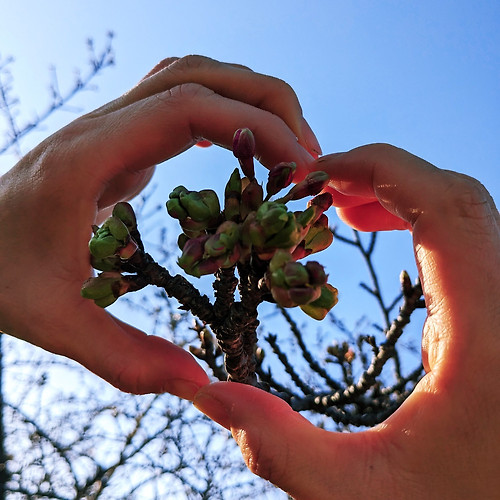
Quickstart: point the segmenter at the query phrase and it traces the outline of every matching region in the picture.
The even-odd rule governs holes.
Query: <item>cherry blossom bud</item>
[[[243,128],[236,131],[233,137],[233,154],[238,159],[244,175],[251,179],[255,178],[253,158],[255,154],[255,139],[251,130],[247,128]]]
[[[218,216],[220,212],[220,205],[216,192],[208,189],[199,192],[193,191],[182,193],[179,198],[181,205],[186,211],[189,217],[196,222],[205,222]]]
[[[310,285],[315,286],[321,286],[326,284],[327,280],[327,276],[325,272],[324,267],[319,263],[315,261],[310,261],[305,264],[305,267],[309,277],[308,281]]]
[[[277,165],[270,169],[268,177],[268,181],[266,186],[266,190],[268,197],[269,197],[277,193],[281,190],[289,186],[292,182],[294,173],[296,169],[296,164],[293,162],[288,163],[284,162]]]
[[[263,202],[263,191],[262,186],[258,183],[256,179],[252,179],[244,189],[241,195],[241,209],[240,207],[241,218],[244,219],[249,213],[253,211],[257,211]]]
[[[135,213],[132,207],[129,203],[125,202],[119,202],[113,207],[112,215],[120,219],[127,227],[130,231],[137,228],[137,221]]]
[[[314,319],[321,320],[325,318],[327,314],[338,302],[338,290],[328,283],[321,287],[321,294],[319,298],[305,305],[300,306],[305,313]]]
[[[225,187],[224,202],[224,216],[226,220],[238,220],[240,213],[240,208],[242,185],[239,169],[236,168],[232,173],[228,182]]]
[[[309,229],[303,241],[304,243],[304,248],[308,254],[319,252],[329,247],[333,240],[333,233],[328,224],[328,218],[323,213],[314,224]]]
[[[315,171],[308,174],[305,179],[297,184],[282,198],[277,201],[284,202],[301,199],[307,196],[313,196],[319,194],[326,186],[329,180],[329,175],[322,171]]]
[[[89,244],[90,253],[97,259],[102,259],[114,255],[120,248],[125,247],[130,240],[130,234],[127,227],[118,217],[112,216],[106,220],[100,228],[94,227],[94,235]]]
[[[186,273],[191,274],[191,270],[200,262],[203,257],[204,253],[204,246],[206,241],[209,237],[208,235],[204,235],[196,238],[193,238],[186,241],[182,250],[182,254],[178,260],[178,264]]]
[[[81,289],[81,294],[83,298],[91,299],[94,300],[95,304],[103,308],[108,306],[115,302],[118,297],[126,293],[129,289],[129,283],[120,273],[114,272],[103,272],[96,277],[90,278],[85,281]]]

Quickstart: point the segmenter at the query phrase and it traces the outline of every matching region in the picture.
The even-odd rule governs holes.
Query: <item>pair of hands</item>
[[[443,171],[406,152],[388,145],[373,145],[317,159],[320,148],[302,113],[294,92],[284,82],[252,72],[243,66],[223,64],[200,56],[165,60],[124,96],[77,120],[43,142],[0,179],[0,283],[0,329],[56,353],[71,357],[124,391],[139,393],[166,391],[191,400],[202,411],[232,431],[251,470],[301,499],[349,498],[496,498],[500,484],[495,466],[500,454],[500,392],[497,387],[500,371],[500,217],[491,197],[476,180],[451,172]],[[156,164],[175,156],[203,139],[230,148],[234,129],[247,126],[256,133],[258,159],[268,167],[281,161],[296,161],[299,179],[310,169],[321,169],[331,174],[330,188],[341,218],[360,230],[410,229],[429,313],[423,332],[422,355],[427,374],[401,408],[374,430],[353,434],[336,434],[317,429],[279,399],[249,386],[226,383],[209,384],[205,373],[188,353],[160,338],[150,336],[118,320],[79,296],[80,285],[91,273],[86,252],[90,225],[102,220],[115,202],[133,197],[146,185]]]

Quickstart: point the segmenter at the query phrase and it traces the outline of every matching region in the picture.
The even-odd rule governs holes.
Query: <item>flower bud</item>
[[[284,202],[301,199],[307,196],[313,196],[319,194],[326,186],[329,180],[329,176],[326,172],[320,171],[315,171],[309,173],[304,180],[295,185],[283,198],[277,201]]]
[[[191,219],[196,222],[204,222],[214,218],[220,213],[220,207],[217,195],[213,190],[204,190],[200,192],[192,191],[181,193],[179,198],[181,206],[183,207]]]
[[[104,308],[115,302],[118,297],[126,293],[129,288],[129,284],[120,273],[114,272],[103,272],[96,277],[86,280],[81,289],[81,295],[83,298],[92,299],[99,306]]]
[[[240,213],[240,208],[242,185],[239,169],[236,168],[231,175],[229,180],[225,187],[224,202],[224,216],[226,220],[238,220]]]
[[[314,224],[309,229],[303,241],[305,249],[308,255],[314,253],[321,251],[329,247],[333,240],[333,233],[328,224],[328,218],[323,213]]]
[[[316,268],[316,263],[309,263],[305,266],[298,262],[294,262],[290,253],[283,250],[278,250],[274,255],[270,261],[268,271],[265,276],[265,282],[275,301],[282,307],[294,307],[307,304],[318,299],[321,294],[321,286],[326,280],[319,279],[320,270]]]
[[[135,213],[132,207],[129,203],[125,202],[119,202],[113,207],[112,215],[120,219],[127,227],[129,231],[137,228],[137,221]]]
[[[106,220],[100,228],[94,228],[94,235],[89,244],[89,249],[91,254],[98,259],[103,259],[113,255],[121,248],[126,246],[130,240],[130,234],[127,227],[118,217],[112,216]]]
[[[309,277],[308,281],[310,285],[315,286],[321,286],[326,284],[328,275],[325,272],[324,267],[319,263],[315,261],[310,261],[305,264],[305,267]]]
[[[247,128],[243,128],[236,130],[233,136],[233,153],[236,158],[240,159],[253,158],[255,151],[255,138],[251,130]]]
[[[118,255],[112,255],[108,257],[101,259],[96,258],[95,256],[91,254],[91,264],[93,268],[102,271],[117,271],[121,268],[122,261]]]
[[[193,238],[186,241],[182,250],[182,254],[178,260],[178,264],[186,273],[191,274],[191,269],[203,258],[204,250],[204,246],[206,241],[209,237],[208,235],[204,235],[196,238]]]
[[[287,187],[291,184],[296,167],[296,164],[293,162],[288,163],[284,162],[277,165],[270,169],[268,177],[268,181],[266,186],[266,190],[268,197],[269,197],[277,193],[281,190]]]
[[[303,287],[289,288],[288,292],[291,299],[296,306],[304,305],[319,298],[321,294],[321,288],[303,286]]]
[[[187,212],[182,206],[179,198],[171,198],[166,202],[166,206],[168,214],[173,218],[177,219],[181,221],[185,220],[188,216]]]
[[[192,219],[188,217],[184,221],[180,221],[180,225],[185,235],[191,238],[196,238],[206,234],[207,224],[206,222],[196,222]]]
[[[243,128],[236,131],[233,137],[233,154],[238,159],[244,175],[251,179],[255,178],[253,157],[255,153],[255,139],[251,130],[247,128]]]
[[[118,241],[124,244],[130,239],[130,234],[127,227],[117,216],[112,216],[106,220],[101,229],[108,230],[111,235]]]
[[[314,319],[321,320],[325,318],[327,314],[338,302],[338,290],[328,283],[321,287],[321,294],[319,298],[305,305],[300,306],[305,313]]]
[[[95,236],[90,240],[89,245],[89,250],[91,254],[97,259],[103,259],[114,255],[121,246],[121,243],[114,238],[110,233],[109,235],[97,237]]]
[[[289,288],[306,285],[309,281],[309,275],[308,271],[305,266],[298,262],[290,262],[286,263],[283,270],[286,284]]]
[[[244,189],[241,195],[241,209],[240,207],[241,218],[244,219],[249,213],[253,211],[257,211],[263,202],[263,191],[262,186],[258,183],[256,179],[252,179],[247,185]]]
[[[263,228],[266,236],[276,235],[286,225],[290,218],[290,215],[285,204],[273,202],[264,202],[259,208],[256,214],[256,220]]]

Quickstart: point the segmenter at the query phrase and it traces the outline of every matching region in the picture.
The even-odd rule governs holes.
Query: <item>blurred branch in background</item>
[[[13,87],[14,81],[10,68],[14,61],[13,57],[8,56],[0,59],[0,110],[4,123],[1,133],[3,141],[0,145],[0,155],[12,150],[20,157],[22,153],[20,143],[21,139],[36,129],[56,111],[62,109],[68,105],[69,101],[82,91],[92,88],[92,81],[105,69],[114,64],[114,54],[112,44],[114,33],[108,32],[105,46],[97,52],[92,38],[87,40],[88,56],[87,68],[83,71],[77,70],[73,83],[68,89],[62,90],[59,87],[57,72],[55,66],[50,69],[51,82],[49,88],[49,103],[42,111],[38,112],[32,120],[19,123],[19,113],[22,108],[21,98],[16,95]]]

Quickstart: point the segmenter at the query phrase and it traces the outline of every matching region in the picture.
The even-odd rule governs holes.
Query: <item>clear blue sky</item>
[[[0,18],[0,55],[14,55],[15,92],[22,97],[25,111],[41,109],[47,101],[48,69],[51,64],[57,65],[62,88],[71,82],[74,68],[82,66],[86,59],[85,39],[92,36],[99,47],[109,29],[115,32],[116,67],[108,70],[97,81],[100,90],[83,94],[73,103],[86,111],[110,100],[130,87],[158,61],[167,56],[199,53],[221,60],[245,64],[257,71],[278,76],[291,84],[301,100],[306,117],[314,129],[325,153],[345,150],[366,143],[381,141],[401,146],[443,168],[456,170],[480,178],[498,202],[500,198],[500,2],[493,0],[286,0],[223,1],[205,2],[188,0],[139,2],[130,0],[84,1],[55,0],[48,2],[19,0],[3,7]],[[231,157],[213,149],[191,151],[160,169],[157,180],[166,192],[179,183],[187,183],[182,173],[191,168],[192,188],[212,187],[207,179],[208,165],[227,165],[227,173],[233,166]],[[388,248],[398,246],[386,264],[392,277],[412,258],[408,237],[388,236]],[[345,265],[334,265],[330,270],[348,297],[357,280],[342,274]],[[45,131],[32,137],[36,141],[58,126],[74,118],[74,113],[64,112],[49,123]],[[5,169],[14,159],[6,155],[0,164]],[[340,249],[337,257],[345,258]]]

